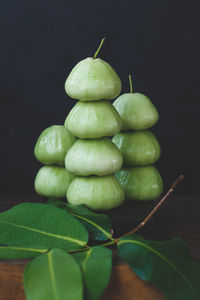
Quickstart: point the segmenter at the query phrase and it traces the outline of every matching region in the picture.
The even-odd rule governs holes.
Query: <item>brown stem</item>
[[[123,237],[127,236],[128,235],[136,233],[138,231],[143,228],[146,224],[151,218],[159,209],[168,198],[174,191],[175,187],[182,181],[183,181],[184,177],[183,175],[180,175],[172,185],[170,189],[168,191],[162,198],[159,202],[154,208],[140,224],[129,232],[127,233],[126,233],[119,238],[118,238],[115,240],[116,242]]]

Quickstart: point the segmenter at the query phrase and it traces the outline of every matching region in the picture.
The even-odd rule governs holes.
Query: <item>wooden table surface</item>
[[[184,239],[193,257],[200,260],[200,197],[171,196],[142,232],[139,232],[150,238],[157,240],[166,240],[175,237],[180,237]],[[130,270],[129,266],[115,261],[110,283],[101,300],[141,300],[145,299],[152,300],[159,300],[164,299],[158,291],[148,283],[142,281]],[[143,220],[143,218],[151,209],[153,203],[146,203],[138,205],[128,203],[122,207],[108,213],[111,218],[114,230],[115,236],[126,232]],[[22,274],[25,263],[19,264],[14,262],[15,273],[13,273],[13,267],[9,262],[8,265],[0,263],[0,300],[24,300],[22,281]],[[9,195],[2,195],[0,198],[0,211],[4,211],[16,204],[23,202],[33,202],[42,200],[38,196],[34,195],[13,196]],[[19,294],[13,298],[9,296],[6,288],[7,282],[13,277],[13,284],[9,286],[9,291],[16,294],[17,290]],[[130,283],[134,281],[134,286]],[[128,284],[129,289],[126,288]],[[2,299],[1,295],[4,295]]]

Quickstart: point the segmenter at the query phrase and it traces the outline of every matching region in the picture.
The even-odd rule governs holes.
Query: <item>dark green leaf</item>
[[[111,225],[109,217],[103,214],[99,214],[95,213],[87,208],[85,205],[79,205],[77,206],[68,204],[63,201],[51,198],[47,203],[47,204],[54,205],[60,208],[64,209],[73,216],[77,218],[87,229],[89,233],[91,239],[96,240],[107,240],[112,238],[111,229]]]
[[[48,249],[55,247],[61,248],[67,250],[71,250],[85,246],[88,240],[88,233],[83,225],[77,220],[65,211],[53,206],[37,203],[23,203],[18,205],[17,205],[7,211],[0,214],[0,243],[6,245],[13,246],[43,247]]]
[[[53,250],[45,254],[40,255],[33,260],[26,266],[24,274],[24,287],[26,298],[28,300],[67,300],[65,299],[74,300],[82,300],[83,289],[82,278],[80,268],[78,264],[73,257],[73,256],[59,249],[53,249]]]
[[[59,203],[64,201],[60,200],[60,198],[50,197],[49,197],[46,202],[46,204],[58,206],[57,203],[59,204]]]
[[[67,212],[78,219],[87,229],[90,235],[90,238],[96,240],[107,240],[112,238],[111,230],[111,226],[110,222],[109,217],[103,214],[99,214],[95,213],[87,208],[85,205],[73,206],[75,205],[66,204],[66,208]]]
[[[49,197],[46,203],[46,204],[51,205],[64,209],[66,204],[65,200],[62,200],[58,198],[52,197],[50,199]]]
[[[47,249],[39,248],[18,247],[8,246],[0,246],[0,259],[23,259],[32,258],[37,256],[43,253],[47,252]]]
[[[191,300],[200,299],[200,264],[191,257],[183,241],[178,238],[163,242],[147,240],[137,235],[130,235],[118,241],[119,256],[127,262],[138,276],[144,280],[153,282],[163,293],[166,300]]]
[[[78,262],[81,266],[83,274],[84,283],[85,289],[85,298],[83,299],[90,300],[98,300],[107,286],[108,285],[112,268],[112,251],[104,247],[98,246],[94,246],[89,250],[81,253],[77,253],[73,255]]]

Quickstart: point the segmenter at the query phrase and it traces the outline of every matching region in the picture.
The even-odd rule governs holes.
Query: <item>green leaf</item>
[[[39,248],[31,247],[33,248],[23,247],[5,246],[0,246],[0,259],[23,259],[32,258],[37,256],[48,251],[47,249]]]
[[[147,240],[138,235],[130,235],[119,240],[118,244],[119,256],[126,261],[141,279],[153,282],[163,293],[166,300],[178,300],[176,299],[187,300],[200,299],[200,264],[192,258],[187,249],[184,242],[178,238],[163,242]]]
[[[24,287],[26,298],[28,300],[67,300],[65,299],[74,300],[82,300],[83,289],[82,278],[80,268],[78,264],[73,257],[73,256],[59,249],[53,249],[53,250],[45,254],[40,255],[33,260],[26,266],[24,274]]]
[[[112,238],[111,230],[111,226],[109,217],[103,214],[97,214],[90,210],[84,205],[75,206],[75,205],[66,204],[66,208],[67,212],[78,219],[87,229],[90,235],[90,238],[96,240],[107,240]]]
[[[48,197],[50,198],[47,198],[46,204],[57,206],[58,206],[59,203],[64,201],[60,200],[60,198],[52,197]]]
[[[88,240],[88,233],[83,225],[77,220],[65,211],[53,206],[37,203],[23,203],[18,205],[17,205],[7,211],[0,214],[0,243],[9,246],[18,246],[22,247],[26,246],[31,247],[43,247],[48,249],[55,247],[67,250],[80,248],[85,246]]]
[[[80,265],[83,273],[83,277],[85,289],[85,298],[83,299],[90,300],[98,300],[107,286],[109,282],[110,277],[112,268],[112,251],[104,247],[100,246],[94,246],[89,250],[81,253],[77,253],[73,255],[77,261]]]
[[[77,218],[87,229],[89,233],[91,239],[96,240],[105,240],[112,239],[111,229],[111,225],[109,217],[103,214],[99,214],[95,213],[87,208],[85,205],[79,205],[77,206],[68,204],[63,201],[62,201],[52,198],[48,200],[47,204],[54,205],[60,208],[64,209],[73,216]]]

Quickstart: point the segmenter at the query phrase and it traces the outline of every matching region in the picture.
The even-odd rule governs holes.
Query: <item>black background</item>
[[[177,194],[194,195],[199,195],[200,165],[198,141],[200,137],[199,130],[200,108],[199,89],[199,10],[197,6],[198,1],[162,1],[158,0],[96,1],[81,0],[67,1],[34,0],[12,1],[1,2],[0,17],[0,63],[1,139],[0,155],[1,159],[0,172],[1,193],[24,194],[34,193],[33,188],[34,177],[40,165],[33,156],[33,148],[36,140],[42,130],[51,125],[63,123],[70,109],[76,102],[66,95],[64,89],[64,82],[72,67],[79,61],[94,54],[102,37],[107,37],[99,56],[110,63],[120,76],[123,86],[122,92],[128,92],[128,74],[132,73],[134,90],[148,95],[157,108],[160,114],[160,120],[153,129],[161,143],[162,151],[162,156],[157,165],[163,177],[166,188],[182,172],[185,176],[185,183],[177,189]]]

